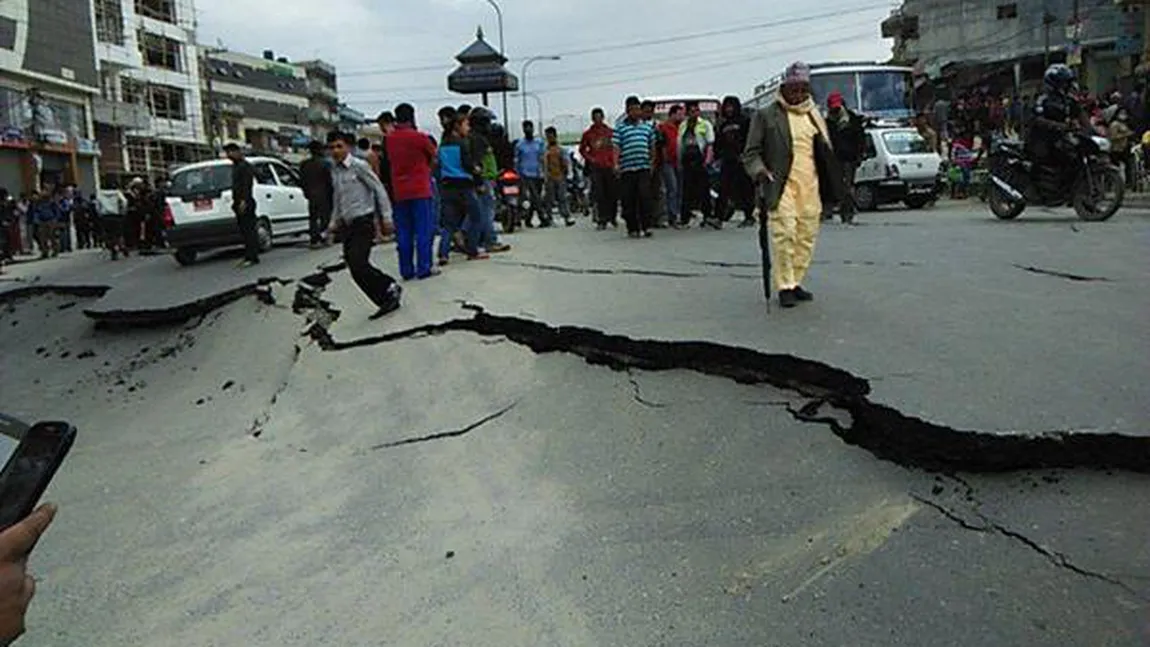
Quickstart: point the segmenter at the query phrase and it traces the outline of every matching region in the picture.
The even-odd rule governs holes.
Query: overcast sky
[[[598,104],[615,113],[626,95],[733,94],[745,99],[756,84],[781,71],[791,60],[884,60],[890,57],[890,42],[880,38],[879,23],[896,3],[871,0],[822,0],[817,3],[778,3],[761,0],[663,0],[655,2],[621,2],[617,0],[497,0],[503,8],[508,67],[518,76],[526,56],[560,54],[563,60],[533,62],[528,73],[528,91],[539,93],[548,122],[561,115],[585,115]],[[491,46],[499,48],[495,12],[485,0],[196,0],[200,41],[256,54],[267,48],[293,60],[321,57],[338,67],[341,100],[371,116],[404,100],[417,104],[422,126],[431,127],[437,107],[480,99],[449,93],[445,77],[455,66],[454,56],[474,39],[476,27],[481,25]],[[512,123],[522,119],[520,98],[508,100]],[[539,109],[532,98],[528,106],[533,119]],[[498,96],[492,96],[492,108],[501,113]],[[719,30],[727,33],[691,37]]]

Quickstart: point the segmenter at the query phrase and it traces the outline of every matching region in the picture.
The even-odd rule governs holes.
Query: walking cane
[[[765,203],[762,199],[760,188],[759,205],[759,243],[761,254],[763,289],[768,314],[770,311],[771,289],[771,266],[770,243],[768,225],[768,211]]]

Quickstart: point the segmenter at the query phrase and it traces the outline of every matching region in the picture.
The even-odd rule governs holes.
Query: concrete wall
[[[1020,0],[1016,1],[1017,18],[999,19],[997,15],[999,6],[1012,4],[1003,0],[906,0],[902,7],[903,15],[919,17],[919,39],[908,42],[906,50],[909,58],[924,60],[928,66],[963,60],[1004,60],[1041,52],[1044,45],[1043,11],[1049,11],[1056,19],[1050,30],[1051,47],[1063,47],[1070,42],[1066,33],[1066,25],[1073,13],[1074,0]],[[1088,0],[1081,0],[1079,11],[1084,27],[1080,40],[1085,43],[1116,38],[1122,31],[1122,10],[1112,4]]]

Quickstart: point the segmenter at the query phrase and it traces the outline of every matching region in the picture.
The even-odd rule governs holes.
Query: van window
[[[930,147],[927,141],[916,132],[912,131],[894,131],[883,133],[882,137],[885,146],[890,153],[895,155],[918,154],[928,154],[933,152]]]
[[[253,164],[254,173],[257,184],[264,185],[276,185],[277,183],[269,163],[265,162],[262,162]]]
[[[173,174],[168,195],[179,198],[199,195],[218,194],[231,188],[232,165],[228,164],[216,164],[208,166],[177,171]]]

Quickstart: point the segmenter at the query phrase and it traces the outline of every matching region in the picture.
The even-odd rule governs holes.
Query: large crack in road
[[[1074,431],[1043,433],[987,433],[953,428],[911,416],[870,399],[870,381],[816,360],[711,342],[638,339],[578,326],[554,326],[528,318],[491,314],[478,304],[461,303],[468,316],[352,340],[337,340],[330,334],[330,325],[341,313],[321,295],[331,280],[330,275],[347,269],[343,262],[323,267],[296,282],[293,310],[309,320],[303,332],[325,351],[335,352],[457,331],[506,339],[539,353],[569,353],[583,358],[587,363],[626,372],[633,370],[661,371],[683,370],[730,379],[743,384],[766,384],[810,398],[808,405],[790,412],[797,420],[825,426],[845,442],[898,465],[951,474],[957,472],[986,473],[1055,468],[1117,469],[1150,474],[1150,438]],[[267,276],[246,285],[163,310],[99,312],[89,309],[84,312],[99,323],[123,326],[149,326],[191,319],[251,294],[266,299],[262,292],[275,285],[286,285],[292,280]],[[0,303],[44,293],[97,296],[106,293],[109,287],[35,285],[0,294]],[[846,412],[847,422],[817,413],[823,405]]]

